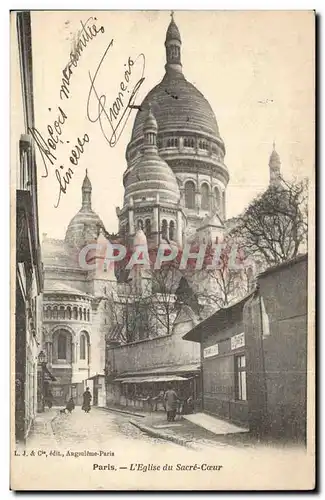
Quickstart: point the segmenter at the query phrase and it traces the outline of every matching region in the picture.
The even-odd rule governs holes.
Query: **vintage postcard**
[[[16,11],[11,13],[11,389],[11,489],[20,490],[308,490],[315,488],[315,291],[314,283],[315,55],[315,12],[309,11]]]

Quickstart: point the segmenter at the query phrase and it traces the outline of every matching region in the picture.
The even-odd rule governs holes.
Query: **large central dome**
[[[148,108],[150,104],[158,125],[158,135],[157,142],[159,150],[166,137],[183,137],[185,148],[187,143],[192,144],[194,137],[210,143],[210,149],[224,156],[225,150],[223,141],[220,135],[216,118],[210,104],[199,90],[191,83],[187,81],[183,73],[181,59],[181,36],[173,17],[167,30],[165,43],[166,53],[165,76],[145,97],[138,111],[134,122],[131,139],[128,145],[126,155],[127,161],[132,161],[141,150],[143,142],[143,127]]]
[[[178,130],[196,132],[200,130],[205,133],[210,135],[219,137],[218,125],[210,104],[196,87],[186,80],[181,72],[171,71],[166,73],[162,81],[151,90],[145,98],[136,116],[133,128],[131,142],[143,136],[143,125],[147,110],[150,102],[158,125],[159,132]]]

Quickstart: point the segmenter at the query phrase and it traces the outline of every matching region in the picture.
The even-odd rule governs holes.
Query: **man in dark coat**
[[[87,387],[85,392],[83,394],[83,401],[82,410],[84,410],[88,414],[91,408],[90,404],[92,397],[91,393],[90,392],[89,387]]]
[[[167,421],[171,422],[175,420],[178,402],[179,399],[175,391],[173,390],[171,386],[168,389],[165,394],[164,399],[166,403],[167,419]]]

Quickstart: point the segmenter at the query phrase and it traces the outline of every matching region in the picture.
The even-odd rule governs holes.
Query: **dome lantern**
[[[92,186],[89,178],[87,168],[86,170],[85,177],[82,186],[82,208],[86,208],[91,209],[91,198]]]
[[[157,148],[156,143],[158,128],[157,122],[153,114],[151,106],[151,103],[149,102],[147,114],[147,116],[145,120],[143,128],[144,138],[144,143],[145,149]]]
[[[178,28],[174,20],[174,13],[172,10],[171,15],[171,21],[168,27],[166,34],[165,46],[166,50],[166,63],[165,67],[166,73],[173,71],[177,72],[182,73],[181,54],[181,45],[182,45],[180,33]]]
[[[273,140],[273,150],[270,156],[269,163],[270,180],[270,184],[271,186],[275,186],[279,184],[281,179],[281,162],[280,157],[276,150],[275,149],[275,143]]]

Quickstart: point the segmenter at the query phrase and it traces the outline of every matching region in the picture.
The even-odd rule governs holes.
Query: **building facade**
[[[44,346],[47,356],[49,369],[56,379],[51,388],[54,405],[64,405],[71,396],[75,398],[77,405],[81,403],[87,380],[96,375],[104,375],[105,361],[105,336],[108,329],[110,320],[107,304],[110,294],[116,284],[114,269],[103,265],[104,254],[94,252],[89,254],[89,262],[81,258],[82,249],[88,244],[100,246],[102,222],[97,214],[91,208],[92,185],[86,171],[81,193],[81,208],[69,223],[64,240],[55,240],[43,235],[42,245],[44,260],[44,295],[43,310]],[[104,397],[100,392],[99,399]]]
[[[173,17],[165,33],[166,62],[163,78],[145,97],[136,115],[130,140],[126,150],[126,169],[123,175],[124,195],[123,206],[116,209],[119,227],[117,236],[107,232],[100,218],[91,208],[92,186],[87,172],[83,183],[81,208],[69,223],[64,240],[55,240],[45,237],[42,243],[45,271],[44,312],[44,327],[49,367],[58,381],[53,386],[54,401],[61,404],[72,394],[79,402],[86,383],[94,388],[96,401],[110,400],[112,396],[104,391],[113,389],[113,385],[103,383],[104,376],[123,378],[131,370],[132,358],[140,360],[137,369],[141,375],[146,357],[141,354],[144,340],[149,350],[155,345],[160,353],[159,337],[173,336],[179,327],[175,322],[179,315],[178,293],[182,287],[191,298],[180,305],[191,306],[182,309],[183,323],[192,328],[191,321],[208,315],[218,307],[218,303],[211,300],[211,288],[215,287],[216,280],[204,272],[175,273],[162,283],[161,276],[136,265],[130,270],[125,269],[126,261],[119,266],[105,261],[105,251],[112,242],[124,244],[131,253],[142,247],[155,251],[161,243],[167,243],[171,248],[181,252],[186,244],[210,244],[223,241],[226,219],[226,190],[230,175],[225,164],[225,146],[220,134],[216,118],[207,100],[196,87],[186,80],[181,61],[182,44],[179,30]],[[83,247],[98,244],[104,248],[104,253],[92,254],[91,261],[94,266],[81,266],[79,258]],[[132,353],[112,370],[106,363],[112,363],[111,356],[121,356],[131,349]],[[227,302],[239,294],[239,287],[233,285],[231,293],[227,290]],[[183,359],[179,351],[186,344],[178,342],[177,359]],[[190,314],[188,321],[184,317],[184,310]],[[198,362],[195,355],[190,364]],[[174,364],[180,367],[171,354]],[[124,364],[127,358],[130,369]],[[132,349],[124,344],[134,344]]]
[[[39,239],[37,181],[37,172],[35,158],[35,152],[29,130],[34,124],[33,82],[32,77],[32,48],[30,12],[21,12],[12,18],[12,28],[14,32],[12,48],[12,66],[15,77],[15,86],[14,90],[16,106],[12,116],[12,125],[11,136],[12,152],[11,156],[13,167],[12,171],[16,177],[11,184],[17,188],[12,195],[16,202],[16,236],[15,255],[12,254],[16,272],[15,278],[15,335],[14,339],[15,365],[13,371],[15,375],[15,436],[17,441],[24,441],[29,433],[37,411],[38,389],[37,385],[38,375],[38,361],[39,347],[42,342],[42,306],[43,272]]]
[[[131,241],[137,229],[141,228],[145,231],[147,238],[152,238],[156,243],[167,240],[174,241],[181,245],[190,238],[194,239],[199,231],[210,226],[207,217],[215,217],[211,227],[214,228],[217,220],[217,233],[223,230],[223,222],[226,217],[226,190],[229,179],[228,170],[224,162],[225,146],[219,132],[217,121],[209,103],[197,88],[185,79],[181,59],[182,44],[180,32],[172,16],[166,35],[165,45],[166,51],[165,73],[162,80],[148,94],[143,101],[135,119],[131,137],[126,153],[127,167],[123,177],[125,191],[123,208],[117,210],[119,221],[119,232]],[[154,163],[160,165],[161,175],[155,176]]]
[[[201,346],[203,407],[204,411],[246,427],[258,437],[287,438],[304,442],[306,435],[307,360],[307,255],[303,255],[293,260],[267,270],[259,275],[256,290],[239,302],[225,309],[219,311],[187,333],[183,338],[188,341],[198,342]]]

